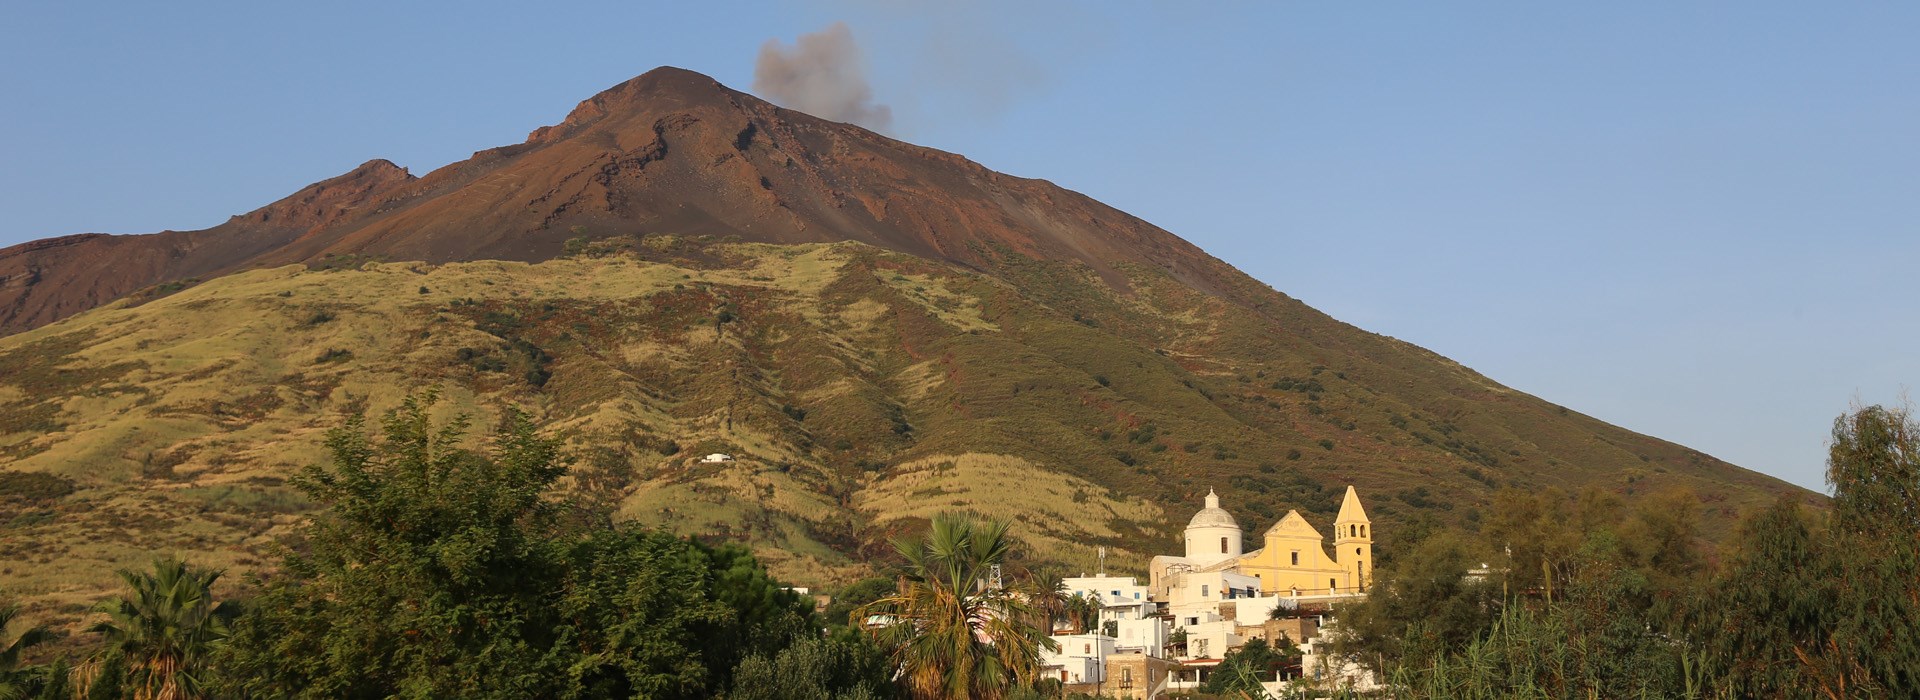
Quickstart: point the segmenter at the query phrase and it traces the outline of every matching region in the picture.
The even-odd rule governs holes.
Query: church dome
[[[1229,512],[1219,506],[1219,498],[1211,489],[1205,501],[1206,507],[1196,513],[1189,522],[1187,529],[1206,528],[1226,528],[1239,529],[1237,522]]]

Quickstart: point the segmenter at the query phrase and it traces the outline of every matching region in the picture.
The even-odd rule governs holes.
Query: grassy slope
[[[283,479],[299,466],[321,462],[320,437],[351,407],[390,408],[403,393],[436,383],[448,389],[447,414],[513,404],[530,410],[574,445],[584,486],[616,501],[620,516],[696,535],[752,541],[780,575],[804,584],[840,583],[863,574],[886,536],[948,507],[1019,519],[1017,530],[1041,557],[1086,567],[1102,543],[1123,570],[1176,547],[1175,530],[1210,486],[1255,534],[1293,507],[1324,526],[1345,483],[1357,484],[1381,530],[1421,508],[1469,524],[1495,486],[1604,486],[1628,495],[1681,485],[1701,493],[1710,531],[1791,487],[1672,444],[1628,432],[1515,392],[1425,350],[1353,329],[1243,278],[1238,304],[1199,294],[1149,270],[1131,270],[1131,293],[1116,294],[1082,268],[1002,255],[992,277],[858,245],[711,245],[653,237],[628,252],[539,263],[372,264],[249,271],[181,290],[162,289],[0,342],[0,469],[72,479],[74,494],[0,500],[0,585],[37,605],[75,615],[107,588],[111,571],[159,549],[243,571],[259,564],[306,507]],[[696,456],[718,451],[739,456],[734,464],[698,465]]]

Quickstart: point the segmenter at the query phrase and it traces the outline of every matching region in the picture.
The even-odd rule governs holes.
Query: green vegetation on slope
[[[624,520],[713,541],[749,542],[776,575],[807,585],[843,584],[867,576],[888,535],[917,528],[933,512],[958,508],[1018,520],[1036,558],[1088,567],[1096,544],[1111,547],[1110,564],[1127,569],[1175,546],[1174,532],[1211,486],[1256,534],[1291,508],[1323,522],[1335,511],[1340,485],[1356,483],[1385,534],[1423,514],[1472,528],[1499,487],[1594,486],[1630,498],[1682,486],[1696,492],[1707,535],[1726,533],[1736,514],[1798,490],[1674,445],[1609,426],[1505,388],[1421,349],[1352,329],[1247,279],[1226,280],[1242,303],[1201,294],[1152,269],[1129,268],[1122,294],[1086,268],[998,251],[992,276],[856,244],[750,245],[656,236],[620,249],[538,263],[387,263],[249,271],[94,311],[0,341],[0,476],[0,508],[0,584],[39,608],[75,615],[113,583],[102,573],[166,550],[242,574],[262,564],[272,543],[311,512],[285,479],[324,454],[323,435],[354,407],[392,405],[423,386],[443,386],[442,415],[517,405],[581,458],[568,483]],[[700,464],[711,451],[735,455],[732,463]]]

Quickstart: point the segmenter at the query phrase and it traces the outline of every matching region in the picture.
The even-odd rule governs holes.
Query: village
[[[1373,559],[1371,524],[1355,490],[1349,485],[1336,518],[1332,553],[1326,550],[1326,539],[1296,511],[1290,511],[1261,535],[1262,548],[1243,553],[1243,530],[1211,490],[1184,530],[1182,556],[1156,555],[1151,561],[1145,586],[1134,577],[1100,573],[1062,579],[1066,594],[1094,603],[1098,618],[1077,626],[1057,626],[1051,637],[1059,649],[1042,653],[1043,677],[1057,678],[1068,692],[1106,697],[1151,699],[1200,688],[1228,654],[1257,639],[1273,649],[1296,648],[1300,662],[1257,680],[1269,694],[1279,698],[1289,684],[1368,691],[1379,688],[1375,677],[1361,666],[1333,657],[1326,648],[1332,626],[1327,616],[1335,604],[1363,599],[1371,582]]]

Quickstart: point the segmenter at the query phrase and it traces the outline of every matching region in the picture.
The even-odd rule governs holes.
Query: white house
[[[1050,638],[1060,647],[1057,651],[1042,651],[1040,659],[1043,677],[1055,677],[1065,684],[1096,683],[1104,681],[1105,660],[1116,653],[1115,638],[1100,634],[1071,634],[1067,635],[1054,635]]]
[[[734,458],[730,455],[722,453],[712,453],[701,458],[699,462],[705,464],[721,463],[734,461]]]
[[[1154,614],[1157,608],[1147,587],[1139,584],[1134,577],[1101,575],[1063,578],[1062,583],[1068,595],[1079,595],[1085,597],[1098,597],[1102,606],[1099,622],[1140,619]]]

